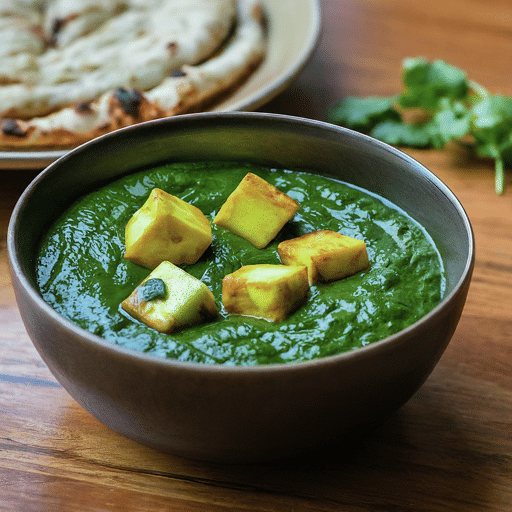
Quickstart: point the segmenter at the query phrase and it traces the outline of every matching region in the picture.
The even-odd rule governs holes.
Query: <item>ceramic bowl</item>
[[[451,339],[463,309],[474,264],[474,242],[470,222],[456,197],[435,175],[409,156],[369,137],[325,123],[277,115],[256,113],[206,113],[180,116],[126,128],[80,146],[46,168],[25,190],[14,210],[8,232],[8,248],[14,289],[26,330],[45,363],[71,396],[102,423],[127,437],[163,451],[201,460],[243,463],[293,455],[332,440],[342,441],[382,421],[411,397],[430,374]],[[439,248],[447,272],[447,294],[435,309],[405,330],[368,346],[345,353],[308,362],[252,367],[205,365],[168,360],[122,348],[85,331],[59,315],[42,300],[35,285],[34,257],[41,234],[77,196],[134,170],[175,160],[218,160],[232,159],[291,169],[302,169],[335,177],[381,195],[402,208],[426,228]]]

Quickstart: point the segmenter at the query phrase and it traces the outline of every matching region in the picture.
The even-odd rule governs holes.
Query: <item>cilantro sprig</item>
[[[365,133],[392,145],[413,147],[443,149],[448,142],[455,140],[472,149],[478,156],[493,159],[495,164],[495,191],[503,195],[505,166],[512,165],[512,98],[490,93],[480,85],[468,79],[464,71],[441,60],[431,61],[419,57],[404,59],[402,75],[403,89],[401,93],[390,97],[347,97],[331,106],[327,112],[327,121]]]

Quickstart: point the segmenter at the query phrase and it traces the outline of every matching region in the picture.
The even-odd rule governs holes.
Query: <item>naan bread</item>
[[[6,57],[0,57],[0,114],[1,118],[0,148],[60,148],[71,147],[118,128],[143,121],[201,110],[217,97],[234,88],[261,62],[265,52],[265,39],[263,13],[257,0],[243,0],[237,4],[234,0],[56,0],[52,2],[39,0],[8,0],[0,9],[0,29],[10,34],[10,51],[2,49]]]

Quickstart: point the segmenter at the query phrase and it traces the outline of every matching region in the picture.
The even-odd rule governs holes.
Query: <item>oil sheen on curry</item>
[[[309,173],[260,167],[251,164],[224,162],[172,163],[128,175],[81,198],[59,218],[42,240],[35,270],[42,298],[59,313],[86,330],[123,347],[175,360],[209,364],[256,365],[305,361],[357,349],[395,333],[414,323],[435,307],[444,296],[445,278],[441,257],[425,229],[397,207],[371,193],[333,179]]]

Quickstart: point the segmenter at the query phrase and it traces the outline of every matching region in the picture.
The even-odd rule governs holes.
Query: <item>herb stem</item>
[[[504,167],[503,160],[500,156],[495,159],[495,190],[498,195],[502,195],[504,192]]]

